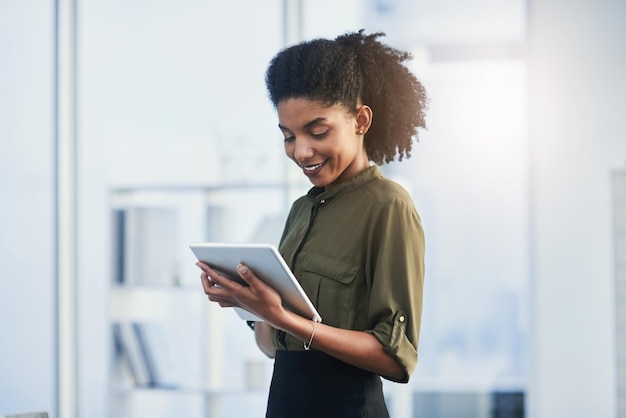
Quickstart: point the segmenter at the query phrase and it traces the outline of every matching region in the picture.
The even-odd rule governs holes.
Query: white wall
[[[53,17],[52,2],[39,0],[26,2],[0,2],[0,192],[2,197],[0,207],[0,413],[35,410],[47,410],[53,413],[55,406],[55,309],[54,194],[53,79]]]
[[[610,170],[623,167],[626,160],[626,84],[623,79],[626,72],[626,33],[623,28],[626,17],[626,3],[621,0],[532,0],[529,9],[529,36],[531,151],[532,271],[533,336],[528,408],[530,417],[615,417],[615,396],[612,246],[610,191]]]

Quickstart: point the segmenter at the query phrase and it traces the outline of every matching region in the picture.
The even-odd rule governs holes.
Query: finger
[[[207,265],[199,262],[195,264],[201,269],[201,272],[200,277],[202,285],[205,290],[211,285],[211,279],[209,274],[207,270],[209,266],[205,266]]]
[[[201,261],[199,261],[195,263],[196,266],[202,270],[205,271],[211,267],[206,263]]]
[[[201,283],[205,294],[212,288],[214,287],[214,284],[209,274],[203,271],[201,274]]]
[[[232,299],[233,295],[229,291],[218,286],[214,286],[206,293],[209,301],[217,303],[222,307],[241,307],[236,301]]]
[[[201,282],[201,284],[205,293],[206,294],[208,290],[212,285],[211,279],[210,278],[208,274],[204,271],[202,271],[200,276]]]
[[[208,277],[206,276],[204,276],[209,274],[210,267],[208,264],[199,261],[194,264],[201,270],[201,278],[204,279]]]
[[[220,305],[227,304],[233,305],[234,302],[227,296],[221,294],[221,290],[218,288],[213,288],[216,290],[211,290],[207,295],[207,297],[209,301],[219,303]]]
[[[240,263],[237,267],[237,271],[239,275],[249,286],[254,286],[257,282],[258,284],[259,280],[256,276],[247,266],[242,263]]]
[[[208,264],[201,262],[197,262],[196,264],[201,270],[201,277],[200,275],[202,285],[205,292],[205,295],[211,288],[215,287],[216,284],[213,278],[219,274],[213,270]]]
[[[220,288],[228,289],[229,291],[233,291],[237,290],[242,287],[241,285],[230,278],[219,272],[209,267],[207,270],[210,277],[210,281],[212,282],[212,286],[217,286]]]

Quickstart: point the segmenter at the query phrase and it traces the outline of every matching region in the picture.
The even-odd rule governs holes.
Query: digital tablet
[[[278,251],[273,244],[241,244],[204,242],[202,243],[191,243],[190,248],[198,260],[209,264],[212,268],[230,279],[245,285],[246,284],[236,271],[237,264],[242,263],[249,267],[256,276],[277,291],[281,296],[284,307],[305,317],[321,322],[321,317]],[[246,310],[235,307],[237,313],[243,320],[262,320]]]

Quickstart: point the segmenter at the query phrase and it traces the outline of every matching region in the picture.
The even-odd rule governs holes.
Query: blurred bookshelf
[[[111,190],[109,196],[111,220],[111,275],[108,298],[108,323],[110,330],[109,415],[121,418],[142,416],[161,417],[181,416],[190,417],[232,417],[261,416],[264,411],[272,364],[256,347],[253,335],[245,323],[232,311],[208,302],[203,292],[194,258],[188,243],[202,241],[278,243],[288,208],[285,200],[289,190],[284,184],[240,185],[222,186],[170,186],[126,187]]]

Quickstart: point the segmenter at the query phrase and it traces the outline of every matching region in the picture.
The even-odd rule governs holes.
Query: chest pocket
[[[354,293],[354,286],[359,284],[354,281],[359,269],[356,260],[347,257],[339,259],[316,253],[307,253],[299,255],[298,262],[299,277],[303,288],[312,300],[323,320],[326,324],[339,327],[347,327],[351,313],[352,298]]]

